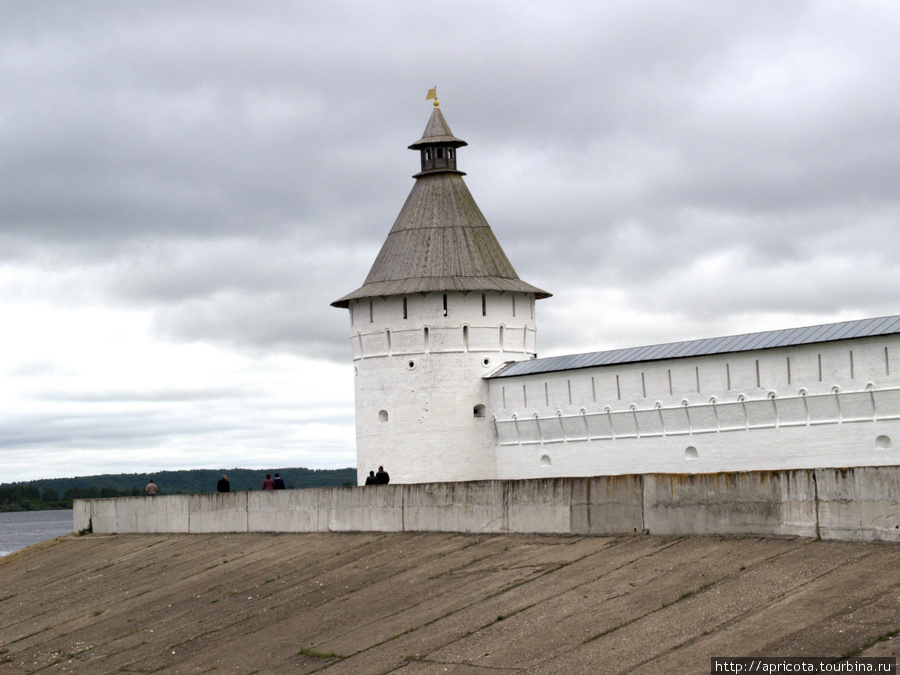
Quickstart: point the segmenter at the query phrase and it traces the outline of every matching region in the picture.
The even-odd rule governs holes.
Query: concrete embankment
[[[377,486],[366,488],[337,488],[76,501],[74,508],[75,531],[91,528],[94,533],[330,532],[370,531],[391,532],[536,533],[594,535],[648,532],[654,534],[743,534],[792,535],[830,539],[900,541],[900,466],[700,474],[661,474]]]
[[[802,538],[511,535],[507,534],[389,533],[248,534],[70,535],[0,558],[0,672],[22,674],[68,672],[90,675],[113,673],[292,673],[365,674],[628,673],[708,673],[710,656],[780,655],[785,656],[898,656],[900,625],[900,544],[830,541]]]

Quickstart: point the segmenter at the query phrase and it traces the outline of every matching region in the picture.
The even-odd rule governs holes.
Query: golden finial
[[[437,97],[436,91],[436,87],[429,89],[426,96],[426,100],[434,99],[434,107],[437,108],[439,107],[439,101]]]

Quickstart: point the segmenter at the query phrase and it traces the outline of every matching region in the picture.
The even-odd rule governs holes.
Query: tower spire
[[[422,137],[408,148],[421,154],[421,171],[415,175],[416,182],[362,286],[332,303],[336,307],[348,307],[350,302],[364,298],[398,296],[412,293],[490,291],[533,294],[535,299],[550,297],[550,293],[520,280],[464,182],[464,172],[457,170],[456,150],[468,144],[454,136],[439,107],[435,106]],[[430,89],[426,100],[436,99],[436,89]]]

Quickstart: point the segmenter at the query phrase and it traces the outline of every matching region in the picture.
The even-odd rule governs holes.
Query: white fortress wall
[[[495,477],[494,430],[486,411],[490,399],[485,374],[503,362],[530,358],[534,352],[534,296],[522,293],[438,292],[351,301],[351,339],[354,357],[358,482],[363,483],[368,472],[383,464],[396,482],[460,481]]]
[[[497,476],[502,479],[561,476],[617,475],[648,472],[705,473],[767,469],[889,465],[900,461],[900,336],[892,335],[770,349],[617,365],[490,379],[490,409],[497,441]]]

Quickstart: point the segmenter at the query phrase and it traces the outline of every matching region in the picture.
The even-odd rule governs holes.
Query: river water
[[[73,532],[73,510],[51,510],[47,511],[5,512],[0,513],[0,557],[38,543],[66,534]]]

